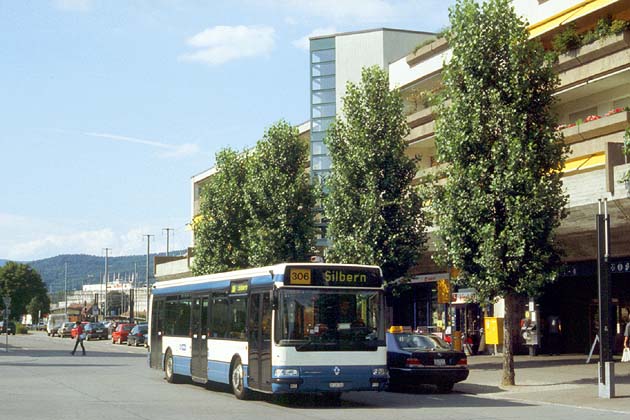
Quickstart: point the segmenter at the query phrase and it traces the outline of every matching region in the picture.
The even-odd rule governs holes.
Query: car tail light
[[[467,358],[462,358],[457,361],[457,365],[467,365]]]
[[[407,358],[406,361],[406,367],[417,367],[422,366],[422,364],[420,360],[416,358]]]

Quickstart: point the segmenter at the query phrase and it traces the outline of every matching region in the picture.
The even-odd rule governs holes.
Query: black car
[[[102,323],[98,322],[93,322],[85,325],[84,328],[84,332],[86,340],[97,339],[103,339],[108,340],[108,330]]]
[[[469,374],[467,363],[467,358],[464,352],[452,350],[449,344],[440,338],[431,334],[407,332],[400,328],[392,327],[387,334],[387,361],[390,377],[389,385],[390,389],[423,385],[436,385],[439,392],[450,392],[455,383],[465,380]]]
[[[144,345],[147,341],[148,328],[148,324],[138,324],[131,330],[127,338],[127,346],[136,345],[134,346]]]
[[[8,334],[12,334],[15,335],[16,333],[16,326],[14,322],[12,321],[8,321]],[[7,326],[5,326],[5,321],[0,321],[0,334],[5,333],[7,333]]]

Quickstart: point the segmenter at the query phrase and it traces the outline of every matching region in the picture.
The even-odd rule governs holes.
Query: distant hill
[[[7,263],[8,262],[10,261],[8,260],[6,260],[0,259],[0,267],[1,267]]]
[[[83,284],[98,284],[105,270],[105,256],[80,255],[61,255],[49,258],[26,262],[39,273],[51,293],[59,292],[64,290],[64,264],[67,263],[68,270],[67,279],[68,290],[80,290]],[[113,273],[118,273],[124,276],[137,270],[139,280],[145,279],[146,273],[146,255],[131,255],[133,256],[108,257],[108,271],[111,277]],[[165,255],[163,254],[150,254],[151,270],[150,276],[153,271],[153,260],[156,255]],[[173,251],[170,255],[181,255],[186,251]]]

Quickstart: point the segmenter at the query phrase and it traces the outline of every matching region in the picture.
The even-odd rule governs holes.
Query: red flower
[[[619,107],[616,108],[611,110],[606,113],[605,116],[608,116],[613,115],[617,113],[623,112],[625,108]]]
[[[584,120],[585,123],[588,122],[594,121],[602,118],[598,115],[588,115]]]

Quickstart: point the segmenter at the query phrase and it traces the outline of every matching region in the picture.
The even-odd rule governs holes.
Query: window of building
[[[330,103],[335,103],[336,98],[335,97],[335,88],[330,90],[313,91],[312,96],[312,100],[313,104]]]
[[[334,60],[329,62],[319,63],[312,65],[312,76],[326,76],[335,74],[335,64]]]
[[[334,104],[324,104],[320,105],[314,105],[312,109],[313,117],[313,118],[330,117],[334,117],[336,113],[336,105]]]
[[[311,62],[313,63],[317,63],[334,61],[335,59],[335,49],[325,49],[327,50],[312,51],[311,56]]]
[[[333,76],[326,76],[322,77],[313,77],[312,82],[312,88],[313,90],[317,90],[334,89],[335,87],[335,77]]]

